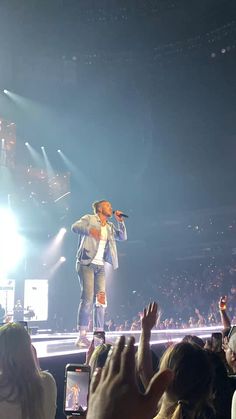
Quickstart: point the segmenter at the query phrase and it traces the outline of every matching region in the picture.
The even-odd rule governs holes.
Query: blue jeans
[[[80,302],[78,310],[78,314],[77,323],[80,330],[82,329],[86,330],[88,328],[89,318],[93,307],[93,326],[94,330],[103,331],[104,329],[104,325],[105,309],[106,305],[105,300],[105,273],[104,266],[97,265],[93,264],[85,265],[77,264],[77,270],[80,282],[81,290],[81,295]]]

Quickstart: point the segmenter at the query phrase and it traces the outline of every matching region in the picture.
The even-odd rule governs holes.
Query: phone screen
[[[64,412],[67,415],[73,415],[78,416],[86,414],[88,394],[90,378],[90,368],[87,366],[78,366],[70,365],[66,367],[65,384]]]

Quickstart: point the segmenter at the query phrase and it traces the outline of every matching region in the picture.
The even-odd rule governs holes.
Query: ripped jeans
[[[105,285],[105,273],[104,266],[96,265],[91,263],[90,265],[82,265],[78,263],[77,267],[77,271],[79,278],[81,290],[81,296],[78,311],[77,323],[80,330],[87,330],[90,316],[93,307],[93,331],[104,331],[104,321],[106,304]]]

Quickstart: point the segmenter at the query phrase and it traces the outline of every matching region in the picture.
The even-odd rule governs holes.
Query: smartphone
[[[229,341],[230,337],[236,333],[236,325],[235,325],[231,327],[229,332],[228,335],[228,339]]]
[[[68,364],[65,368],[64,394],[63,412],[65,416],[81,416],[86,415],[90,378],[90,367],[86,365],[74,364]]]
[[[105,332],[103,331],[95,331],[93,334],[94,342],[94,346],[96,347],[101,345],[105,343]]]

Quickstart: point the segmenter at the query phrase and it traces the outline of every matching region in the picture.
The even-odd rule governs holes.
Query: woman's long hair
[[[11,403],[20,405],[22,416],[22,418],[32,419],[31,418],[43,419],[43,392],[42,381],[39,369],[36,364],[35,358],[33,354],[30,337],[28,333],[21,324],[15,323],[10,323],[0,328],[0,401],[5,401]]]
[[[174,379],[163,396],[160,417],[162,417],[162,412],[165,411],[165,418],[177,419],[202,418],[208,419],[214,416],[211,400],[212,394],[212,380],[213,376],[211,364],[205,351],[198,346],[190,343],[182,342],[167,349],[161,360],[160,367],[161,371],[167,368],[171,369],[174,373]]]

